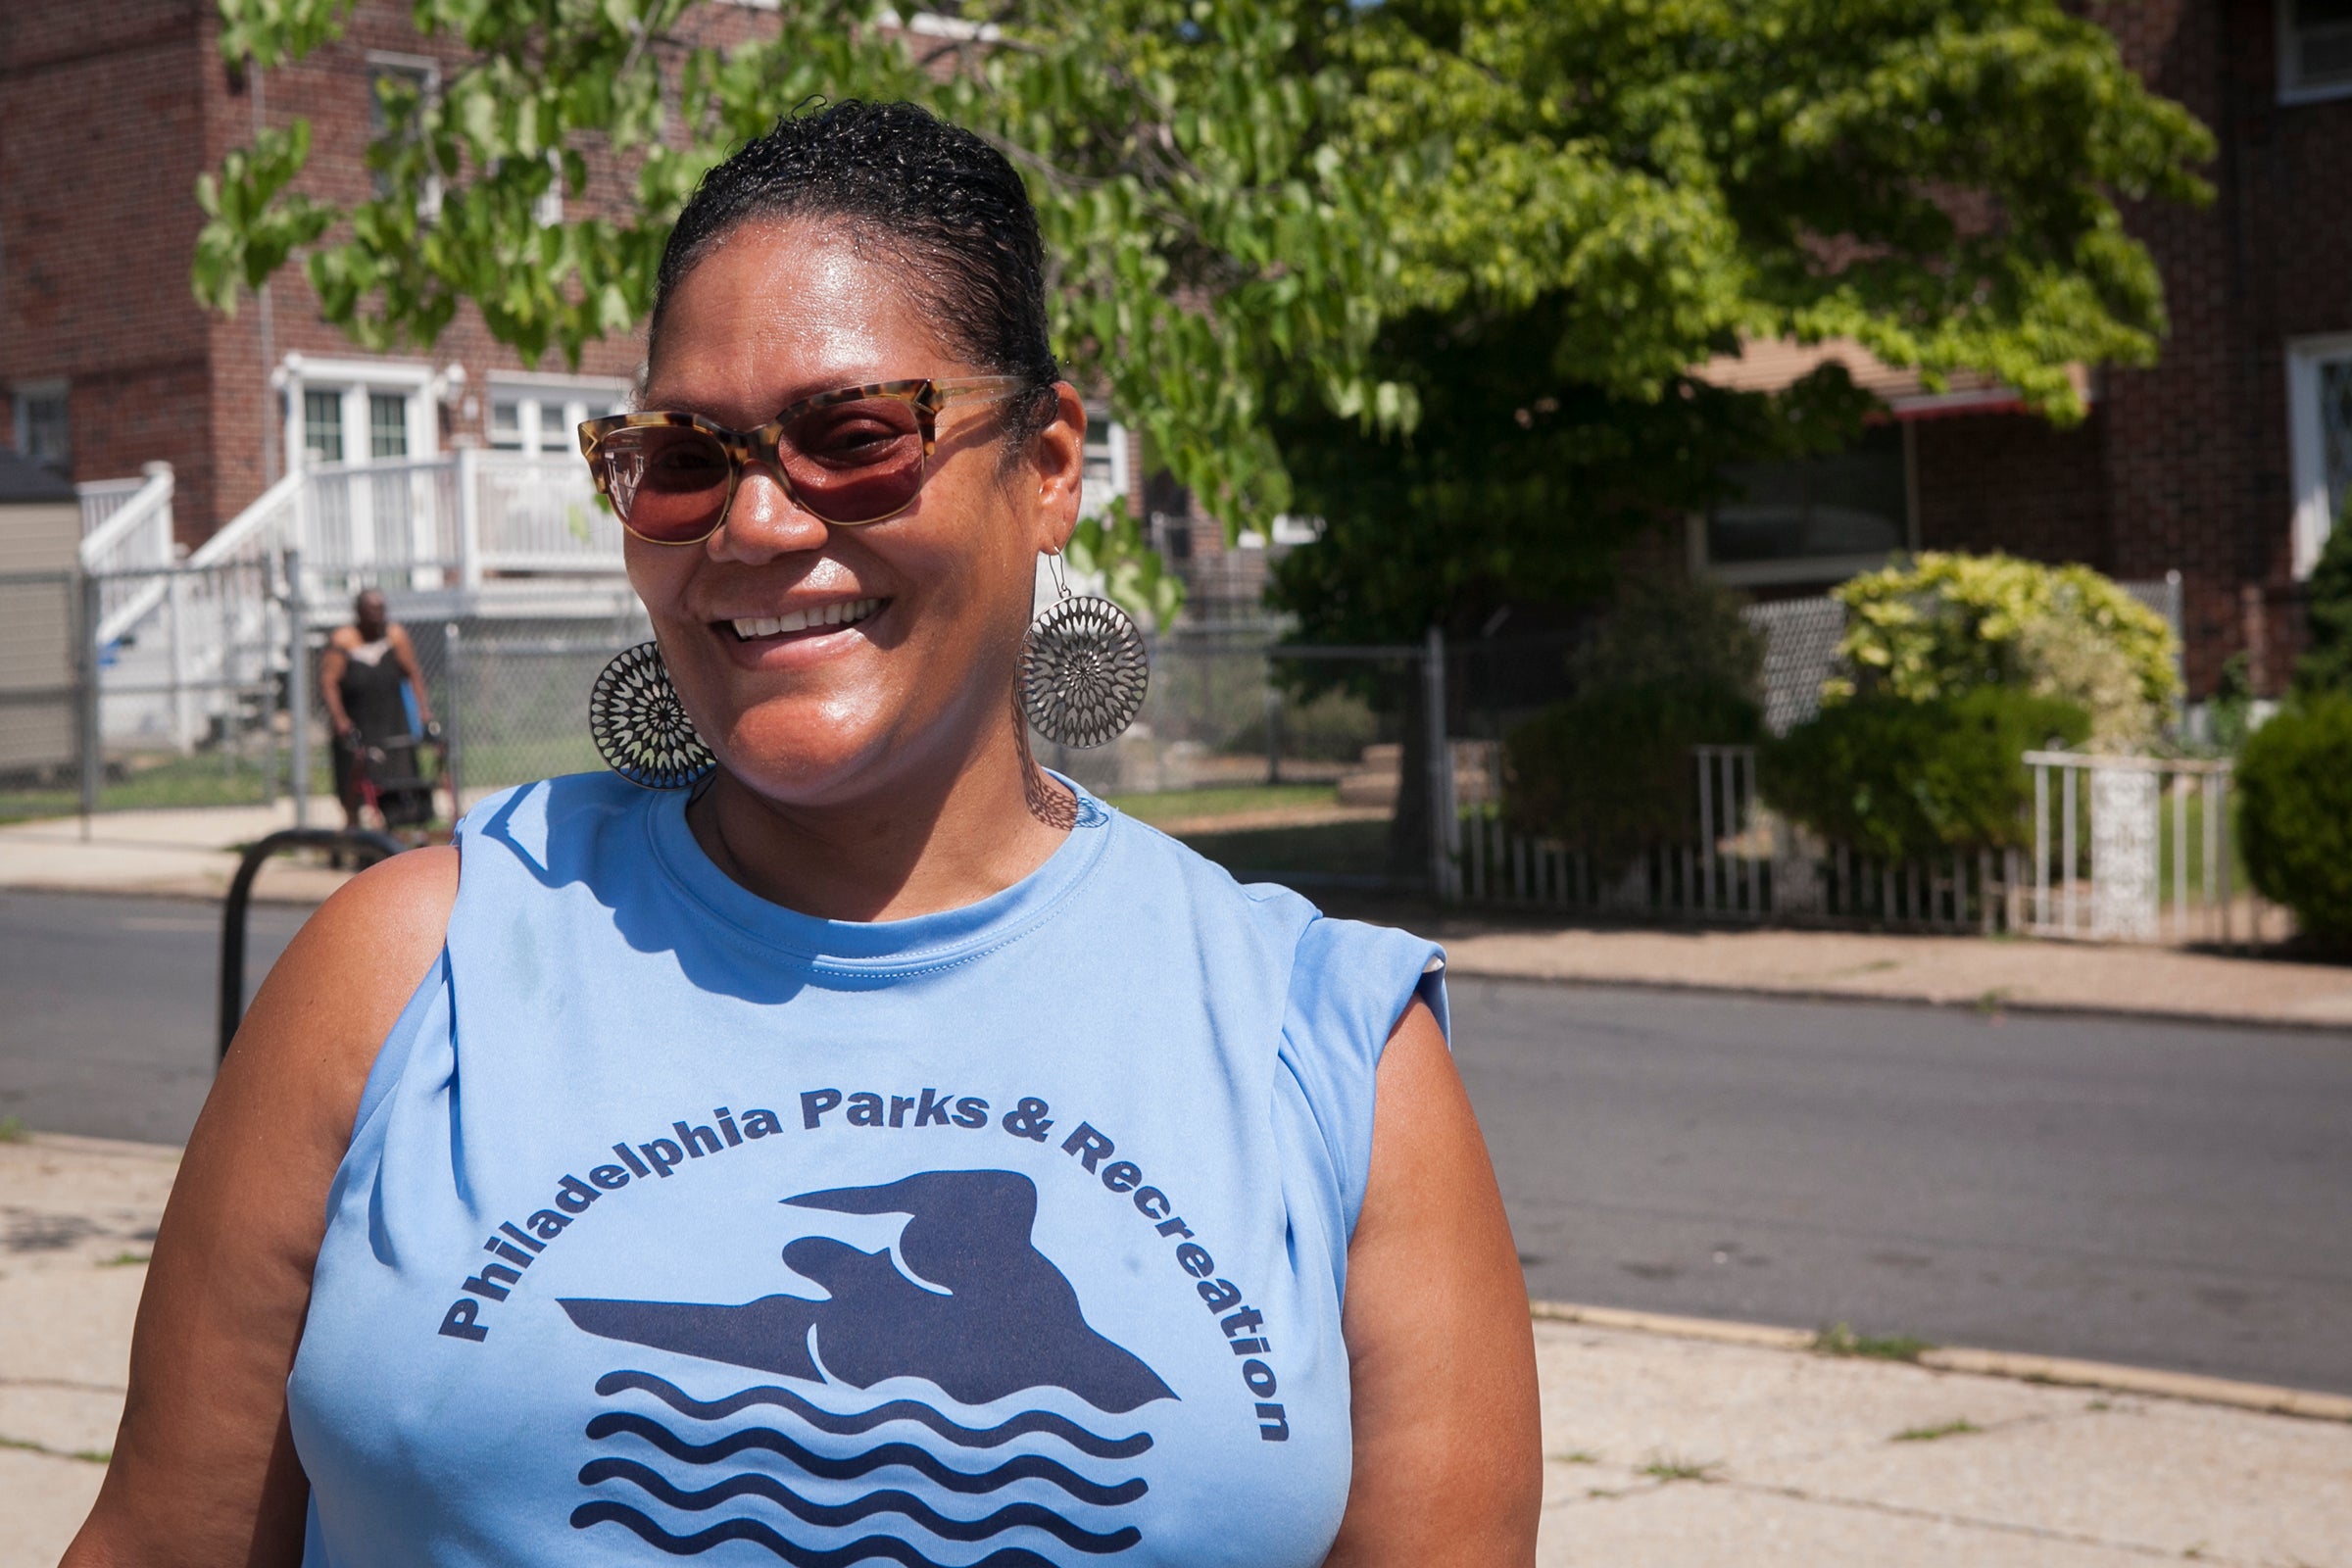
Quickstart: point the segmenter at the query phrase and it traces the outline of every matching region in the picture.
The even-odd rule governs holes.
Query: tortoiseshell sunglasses
[[[730,430],[692,414],[664,412],[631,413],[586,421],[577,426],[580,444],[595,480],[625,529],[651,543],[687,546],[707,539],[723,524],[746,466],[763,460],[771,464],[797,506],[831,524],[850,526],[884,521],[910,507],[925,481],[940,410],[953,401],[996,401],[1035,386],[1027,377],[990,376],[954,381],[899,380],[826,392],[795,403],[754,432]]]

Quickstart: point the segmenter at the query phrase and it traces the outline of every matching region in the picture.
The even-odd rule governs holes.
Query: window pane
[[[401,458],[408,455],[407,420],[407,400],[399,394],[371,393],[368,397],[370,456],[375,459]]]
[[[304,449],[318,461],[335,464],[344,460],[342,416],[342,394],[337,391],[306,390],[304,394]]]
[[[20,394],[18,401],[18,443],[23,456],[62,468],[70,464],[70,437],[66,396],[62,393]]]
[[[564,404],[558,402],[542,402],[540,408],[537,449],[540,453],[561,454],[572,438],[572,424],[566,419]]]
[[[489,433],[490,444],[496,448],[514,450],[523,447],[519,403],[507,399],[497,399],[492,401]]]
[[[2320,368],[2320,415],[2323,466],[2328,491],[2330,521],[2344,517],[2347,501],[2352,498],[2352,359],[2324,363]]]
[[[1722,564],[1886,555],[1903,549],[1907,538],[1907,500],[1901,431],[1892,425],[1873,426],[1845,452],[1816,459],[1739,466],[1726,474],[1739,493],[1716,508],[1707,521],[1708,559]]]

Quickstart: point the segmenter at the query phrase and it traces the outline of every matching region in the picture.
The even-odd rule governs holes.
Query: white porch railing
[[[160,604],[166,590],[160,578],[113,574],[147,572],[172,565],[175,558],[172,510],[174,479],[170,464],[151,464],[137,489],[122,497],[119,481],[104,481],[110,488],[102,494],[107,514],[94,529],[86,531],[78,551],[83,571],[105,578],[100,585],[95,642],[102,647],[120,638]],[[85,527],[89,514],[89,502],[84,502]]]
[[[130,502],[149,481],[148,475],[79,482],[75,485],[81,515],[83,536],[87,537],[123,506]]]
[[[233,558],[246,551],[300,552],[306,597],[321,604],[368,586],[421,589],[477,588],[489,577],[525,575],[616,576],[623,570],[621,529],[597,497],[579,460],[469,449],[442,457],[317,466],[282,480],[198,551],[201,563]]]

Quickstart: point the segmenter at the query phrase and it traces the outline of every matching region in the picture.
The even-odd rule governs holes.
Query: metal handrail
[[[262,864],[273,856],[291,850],[311,848],[356,851],[371,864],[401,853],[405,847],[385,834],[371,830],[292,828],[273,832],[246,849],[224,901],[218,1015],[220,1056],[224,1059],[243,1015],[247,927],[251,890]]]

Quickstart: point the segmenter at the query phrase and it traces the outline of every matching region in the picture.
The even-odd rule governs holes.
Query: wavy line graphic
[[[849,1526],[877,1514],[898,1513],[944,1540],[974,1543],[1024,1526],[1044,1532],[1076,1549],[1097,1555],[1124,1551],[1142,1541],[1141,1531],[1129,1526],[1106,1534],[1090,1532],[1036,1503],[1014,1503],[977,1520],[962,1520],[940,1514],[908,1492],[879,1491],[842,1505],[822,1504],[804,1497],[771,1477],[756,1473],[738,1474],[701,1491],[683,1491],[651,1467],[630,1460],[604,1458],[585,1465],[577,1478],[585,1486],[617,1480],[637,1487],[672,1508],[701,1512],[747,1494],[771,1500],[807,1524],[828,1528]]]
[[[1023,1412],[995,1427],[980,1430],[956,1424],[931,1407],[912,1400],[892,1401],[860,1412],[829,1412],[790,1391],[763,1385],[714,1400],[699,1400],[661,1377],[643,1371],[623,1370],[607,1374],[596,1383],[596,1393],[606,1397],[628,1389],[650,1393],[682,1414],[701,1419],[721,1419],[756,1405],[781,1406],[818,1430],[837,1435],[858,1435],[895,1419],[921,1423],[951,1443],[966,1448],[991,1448],[1035,1432],[1056,1437],[1091,1456],[1108,1459],[1134,1458],[1150,1449],[1153,1443],[1148,1432],[1115,1439],[1098,1435],[1066,1417],[1044,1411]]]
[[[908,1543],[885,1537],[867,1537],[836,1548],[822,1549],[800,1545],[756,1519],[728,1519],[694,1535],[671,1536],[641,1511],[617,1502],[600,1499],[576,1507],[568,1522],[579,1531],[605,1521],[620,1524],[654,1546],[676,1556],[698,1554],[732,1540],[758,1544],[797,1568],[845,1568],[851,1564],[887,1559],[911,1568],[951,1568],[932,1560]],[[1056,1568],[1050,1559],[1022,1548],[1006,1547],[962,1568]]]
[[[884,1444],[858,1454],[833,1458],[814,1453],[779,1432],[763,1428],[747,1429],[703,1446],[687,1442],[649,1418],[630,1412],[607,1412],[592,1418],[585,1432],[590,1439],[600,1441],[621,1432],[639,1437],[673,1458],[700,1464],[713,1463],[753,1448],[774,1451],[809,1474],[825,1479],[854,1479],[894,1463],[911,1468],[949,1492],[970,1494],[995,1491],[1020,1479],[1038,1479],[1052,1483],[1081,1500],[1110,1507],[1130,1502],[1147,1494],[1147,1484],[1139,1477],[1106,1488],[1043,1455],[1020,1455],[990,1471],[969,1473],[953,1469],[920,1447],[905,1443]]]

